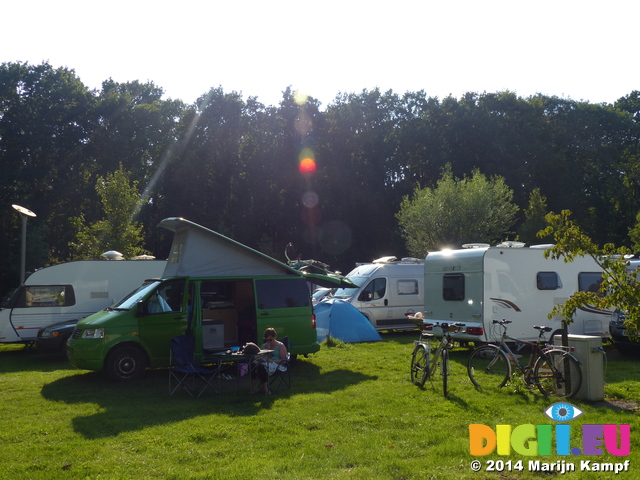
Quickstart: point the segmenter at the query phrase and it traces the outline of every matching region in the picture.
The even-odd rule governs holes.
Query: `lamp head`
[[[31,217],[36,217],[36,214],[30,210],[26,208],[19,205],[13,204],[12,207],[22,215],[28,216]]]

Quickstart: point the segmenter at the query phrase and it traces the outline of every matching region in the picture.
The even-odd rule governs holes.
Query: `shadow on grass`
[[[72,369],[63,350],[58,350],[42,351],[33,346],[28,348],[23,345],[2,345],[0,348],[0,373],[27,372],[31,371],[38,372],[47,372],[65,369]]]
[[[69,376],[47,384],[41,389],[44,399],[71,404],[97,404],[100,411],[92,415],[75,417],[72,421],[75,431],[89,440],[117,435],[123,432],[133,431],[156,425],[173,423],[192,418],[213,414],[221,414],[231,416],[251,416],[264,409],[271,408],[274,402],[297,395],[315,393],[331,393],[368,380],[376,380],[376,377],[344,369],[320,373],[318,366],[306,361],[300,361],[292,368],[292,389],[281,389],[277,394],[269,395],[259,394],[249,395],[249,385],[245,380],[237,393],[234,381],[226,385],[221,396],[209,391],[198,398],[193,398],[183,391],[169,397],[169,375],[167,370],[150,371],[141,381],[133,383],[121,383],[110,381],[102,373],[92,372]]]

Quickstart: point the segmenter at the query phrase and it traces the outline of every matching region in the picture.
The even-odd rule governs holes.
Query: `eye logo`
[[[544,413],[551,419],[558,422],[567,422],[573,420],[583,414],[583,411],[576,407],[570,404],[562,402],[560,402],[552,405],[547,408]]]

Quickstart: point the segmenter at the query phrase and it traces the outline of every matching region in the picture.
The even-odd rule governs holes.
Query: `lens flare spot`
[[[304,93],[299,91],[295,91],[293,95],[294,100],[296,104],[301,106],[305,104],[308,100],[308,95]]]
[[[308,147],[305,147],[301,149],[299,153],[298,158],[300,161],[305,158],[310,158],[314,159],[315,157],[314,153],[312,149]]]
[[[304,176],[310,176],[314,174],[316,170],[316,165],[315,161],[311,158],[307,157],[308,158],[304,158],[300,161],[299,168],[300,173]]]
[[[294,121],[294,125],[297,132],[304,137],[309,134],[312,129],[312,121],[310,117],[306,114],[300,113]]]
[[[320,234],[319,243],[325,252],[331,255],[338,255],[346,251],[351,246],[352,238],[351,229],[344,223],[340,221],[330,221],[322,228],[322,232]]]
[[[304,223],[309,226],[315,226],[319,224],[322,216],[321,210],[316,207],[311,208],[304,208],[301,212],[301,218]]]
[[[302,200],[304,206],[308,208],[313,208],[317,206],[319,202],[319,198],[317,193],[313,191],[308,191],[303,195]]]

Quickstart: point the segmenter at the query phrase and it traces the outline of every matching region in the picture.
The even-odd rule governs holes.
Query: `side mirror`
[[[147,311],[147,307],[146,303],[142,300],[140,300],[137,304],[137,309],[136,316],[146,316],[148,312]]]

